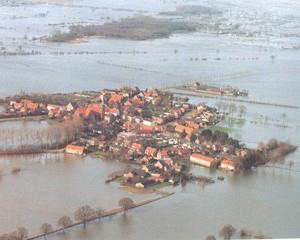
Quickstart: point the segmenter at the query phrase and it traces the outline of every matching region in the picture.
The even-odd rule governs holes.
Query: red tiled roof
[[[157,149],[156,149],[152,147],[147,147],[145,151],[145,154],[148,155],[153,156],[157,153]]]
[[[196,158],[200,160],[206,161],[209,162],[213,162],[214,160],[214,158],[207,156],[205,156],[201,154],[197,153],[193,153],[191,156],[191,157]]]
[[[140,126],[139,133],[153,133],[154,129],[154,126],[149,126],[142,124]]]
[[[225,159],[221,161],[223,162],[221,163],[228,165],[235,165],[235,162],[233,160]]]
[[[111,104],[114,104],[121,103],[124,98],[122,95],[118,94],[112,94],[108,102]]]
[[[135,151],[139,151],[137,152],[141,151],[143,146],[141,144],[137,143],[133,143],[131,146],[131,149]]]
[[[183,125],[177,124],[175,128],[175,131],[178,132],[182,133],[184,132],[189,135],[191,135],[193,133],[194,129],[189,127],[187,127]]]
[[[74,145],[70,144],[66,146],[66,152],[75,152],[79,154],[83,154],[85,150],[86,149],[82,146]]]

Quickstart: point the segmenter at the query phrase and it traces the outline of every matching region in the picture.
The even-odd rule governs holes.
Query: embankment
[[[123,208],[119,207],[118,207],[104,212],[101,217],[94,217],[90,218],[87,222],[92,222],[98,219],[99,219],[115,215],[123,212],[124,210]],[[170,193],[166,194],[166,193],[161,196],[153,199],[141,201],[141,202],[135,204],[135,206],[131,209],[143,206],[160,200],[164,198],[168,197],[174,194],[175,193]],[[72,228],[80,225],[84,223],[82,222],[77,222],[65,228],[58,228],[48,233],[47,235],[49,235],[57,233],[66,229],[70,229]],[[44,234],[40,234],[38,235],[32,236],[28,238],[28,240],[32,240],[41,238],[45,236]]]

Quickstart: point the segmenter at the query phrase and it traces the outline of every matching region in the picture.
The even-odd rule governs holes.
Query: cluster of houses
[[[163,165],[168,164],[160,169],[160,181],[167,182],[171,182],[178,183],[178,175],[168,176],[162,169],[176,173],[174,169],[170,170],[170,166],[178,170],[177,164],[181,164],[182,160],[210,168],[220,168],[232,171],[236,171],[239,167],[239,162],[236,153],[228,151],[233,147],[227,143],[220,144],[212,142],[199,140],[199,135],[207,126],[216,124],[223,118],[215,109],[203,104],[195,106],[180,98],[175,99],[172,95],[154,90],[147,90],[131,89],[129,90],[109,90],[101,92],[94,102],[78,108],[74,111],[74,115],[85,120],[86,124],[81,139],[74,144],[67,146],[66,152],[74,154],[84,154],[88,152],[99,151],[107,154],[103,156],[112,156],[121,160],[134,161],[141,164],[144,168],[150,166],[150,169],[154,170],[153,166],[162,164]],[[138,173],[143,173],[142,168],[132,173],[123,176],[126,183],[135,184],[142,186],[148,185],[155,181],[154,177],[158,177],[156,172],[147,172],[138,177]],[[139,181],[141,177],[144,181]]]
[[[208,126],[217,124],[223,117],[217,110],[204,104],[191,105],[186,98],[175,97],[170,93],[157,90],[141,90],[137,88],[129,88],[117,90],[104,90],[100,92],[95,92],[87,97],[88,101],[82,102],[71,102],[65,105],[39,103],[28,99],[20,99],[16,101],[9,101],[8,112],[12,114],[35,115],[42,114],[47,115],[51,118],[67,118],[74,117],[82,119],[83,124],[80,136],[76,141],[66,146],[66,153],[82,155],[94,151],[106,153],[102,156],[114,156],[124,160],[134,161],[141,164],[141,168],[126,172],[122,175],[124,183],[133,184],[139,187],[144,187],[150,184],[161,182],[178,183],[183,176],[184,163],[193,163],[208,167],[218,167],[233,171],[237,170],[237,162],[231,153],[225,151],[228,144],[217,144],[201,140],[199,136]]]
[[[109,181],[114,180],[119,177],[123,185],[132,186],[139,188],[144,188],[160,184],[166,183],[172,185],[176,185],[189,178],[189,176],[186,170],[186,165],[176,162],[171,159],[165,160],[160,160],[152,158],[147,158],[139,168],[135,168],[125,169],[124,171],[120,171],[112,173],[109,177]]]
[[[192,153],[190,157],[190,161],[195,164],[210,168],[215,168],[219,167],[219,168],[231,171],[236,171],[238,168],[238,161],[234,160],[230,158],[224,157],[220,159],[209,156],[203,155],[200,153]]]
[[[13,100],[9,102],[7,109],[7,115],[6,113],[5,117],[31,116],[42,115],[48,115],[50,119],[51,118],[61,118],[72,115],[77,107],[77,103],[71,103],[71,102],[66,105],[60,105],[48,103],[44,103],[34,102],[33,100],[27,99],[19,99],[17,100]]]

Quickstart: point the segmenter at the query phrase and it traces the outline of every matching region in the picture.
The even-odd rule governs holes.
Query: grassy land
[[[232,128],[227,127],[216,125],[212,126],[208,127],[210,128],[207,128],[213,131],[219,131],[227,133],[231,133],[235,130]]]

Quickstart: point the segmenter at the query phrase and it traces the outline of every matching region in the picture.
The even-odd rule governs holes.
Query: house
[[[54,110],[55,109],[59,109],[61,111],[65,110],[64,109],[64,107],[60,105],[50,104],[47,105],[47,110],[50,111]]]
[[[112,105],[116,104],[120,104],[124,98],[123,95],[115,93],[113,94],[112,94],[108,101],[109,104]]]
[[[23,103],[14,101],[10,101],[10,106],[17,110],[19,110],[23,107]]]
[[[161,162],[159,161],[157,161],[154,165],[156,168],[161,169],[163,168],[163,166]]]
[[[193,128],[184,126],[185,125],[177,124],[176,123],[175,130],[176,132],[181,133],[185,133],[190,136],[193,134],[194,130]]]
[[[154,123],[160,125],[164,124],[165,122],[164,118],[160,117],[157,117],[153,116],[152,118]]]
[[[135,187],[138,188],[144,188],[145,187],[143,183],[139,182],[135,184]]]
[[[57,117],[63,112],[65,108],[63,106],[51,104],[49,104],[47,105],[48,115],[51,117]]]
[[[167,149],[163,149],[159,151],[157,155],[157,158],[162,160],[165,159],[169,159],[169,151]]]
[[[68,103],[65,107],[68,112],[71,112],[75,110],[78,106],[76,103],[70,103],[72,102]]]
[[[36,112],[38,110],[39,106],[39,104],[37,103],[32,102],[34,101],[28,100],[22,100],[23,106],[24,104],[25,109],[27,109],[27,111],[34,112]]]
[[[143,146],[141,144],[137,143],[133,143],[130,148],[130,152],[135,153],[142,154],[143,148]]]
[[[208,168],[212,167],[212,166],[215,161],[215,159],[211,157],[202,155],[202,154],[197,153],[193,153],[190,157],[190,161],[193,163],[203,166],[208,167]]]
[[[157,125],[159,126],[154,126],[154,130],[156,133],[159,132],[165,132],[167,130],[165,125]]]
[[[147,147],[145,151],[145,154],[148,156],[152,156],[152,157],[156,156],[157,152],[157,149],[152,147]]]
[[[154,132],[155,127],[153,126],[148,126],[143,124],[141,125],[140,125],[139,129],[139,133],[142,134],[150,134]]]
[[[84,114],[85,119],[86,118],[90,117],[92,113],[97,116],[101,118],[102,120],[104,113],[104,108],[103,110],[104,106],[101,104],[93,103],[88,105]]]
[[[156,125],[155,122],[154,122],[150,120],[143,120],[143,125],[148,126],[155,126]]]
[[[236,169],[236,162],[232,160],[225,158],[221,161],[220,168],[231,171],[236,171],[237,167]]]
[[[105,114],[108,115],[110,114],[116,117],[120,115],[120,111],[116,108],[105,108]]]
[[[83,155],[85,152],[85,147],[83,146],[81,146],[70,144],[66,146],[65,151],[67,153],[79,155]]]

